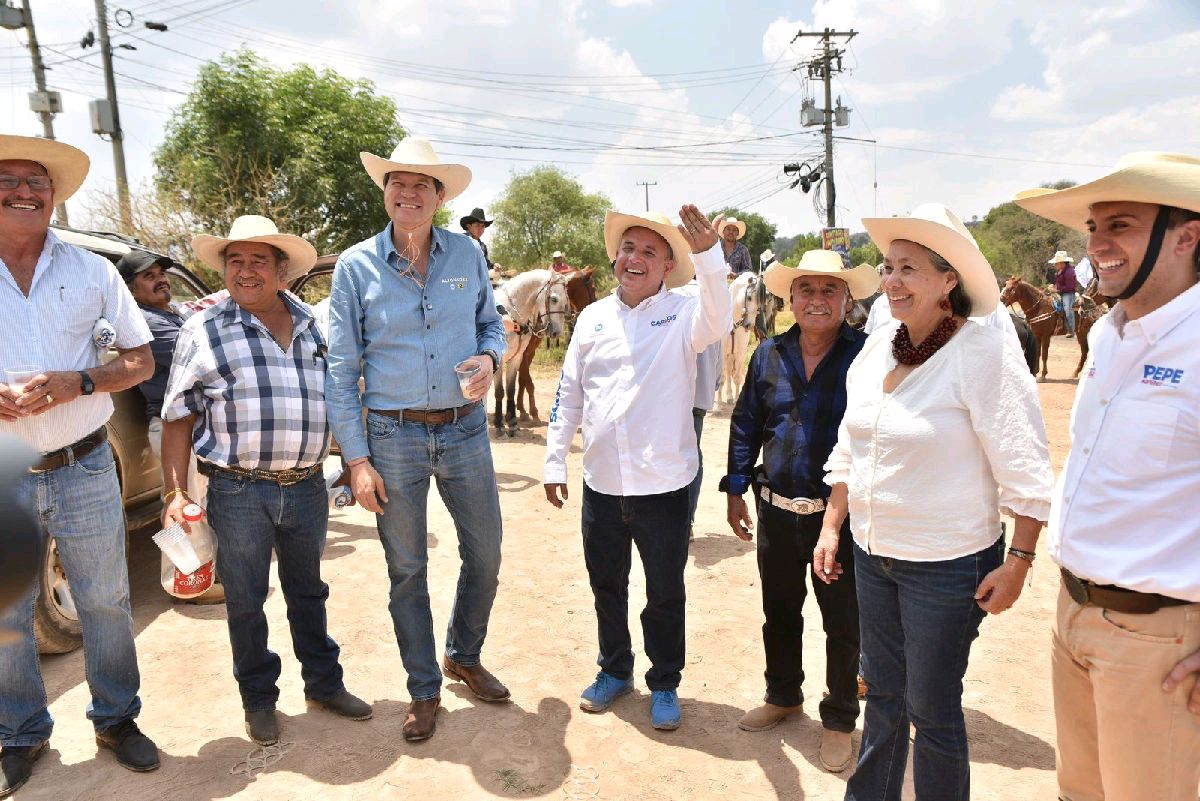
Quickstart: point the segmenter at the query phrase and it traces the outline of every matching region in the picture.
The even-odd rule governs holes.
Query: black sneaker
[[[135,722],[131,719],[105,729],[96,733],[96,740],[98,745],[113,751],[119,764],[127,769],[138,772],[146,772],[156,770],[160,764],[157,746],[141,732]]]
[[[5,798],[14,793],[27,782],[31,775],[34,762],[43,754],[47,747],[48,743],[44,741],[36,745],[28,746],[4,746],[0,751],[0,798]]]

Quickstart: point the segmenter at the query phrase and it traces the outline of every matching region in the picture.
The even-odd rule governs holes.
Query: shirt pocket
[[[91,339],[94,325],[102,317],[104,300],[101,290],[93,285],[84,287],[62,288],[59,293],[61,302],[53,309],[54,327],[59,327],[70,339],[75,340],[80,338]]]
[[[1172,448],[1179,420],[1179,410],[1163,404],[1137,400],[1123,400],[1116,403],[1103,422],[1103,436],[1099,454],[1108,469],[1120,475],[1131,477],[1149,478],[1169,473]]]

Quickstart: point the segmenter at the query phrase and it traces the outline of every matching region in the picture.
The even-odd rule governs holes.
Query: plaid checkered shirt
[[[280,293],[294,320],[292,339],[285,351],[258,319],[228,298],[186,320],[179,334],[163,404],[163,420],[174,421],[194,414],[193,445],[196,457],[217,465],[274,471],[311,466],[323,460],[328,453],[329,433],[324,395],[326,343],[317,326],[311,309],[291,294]]]

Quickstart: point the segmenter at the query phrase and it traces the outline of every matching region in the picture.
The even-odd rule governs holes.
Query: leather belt
[[[478,400],[456,408],[427,410],[413,409],[395,410],[377,409],[373,408],[369,411],[401,421],[421,423],[431,425],[439,425],[456,421],[472,412],[479,404]]]
[[[255,480],[262,480],[274,482],[282,486],[290,486],[305,480],[322,470],[323,465],[318,463],[308,467],[287,469],[278,471],[273,471],[216,465],[202,460],[197,460],[197,471],[203,475],[210,476],[219,473]]]
[[[1099,585],[1076,576],[1065,568],[1060,568],[1064,584],[1070,597],[1081,605],[1092,605],[1118,612],[1130,614],[1148,614],[1156,612],[1163,608],[1188,604],[1193,602],[1152,593],[1144,593],[1112,585]]]
[[[89,454],[108,439],[108,432],[106,427],[102,427],[74,443],[58,450],[41,455],[41,459],[29,468],[29,472],[38,473],[50,471],[73,463]]]
[[[764,501],[777,508],[803,516],[822,512],[825,508],[825,499],[789,498],[773,493],[767,486],[760,486],[760,495]]]

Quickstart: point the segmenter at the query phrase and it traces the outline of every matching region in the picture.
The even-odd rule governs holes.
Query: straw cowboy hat
[[[268,218],[257,215],[244,215],[235,219],[226,238],[203,234],[194,236],[191,243],[194,252],[203,263],[219,272],[224,270],[222,255],[226,247],[233,242],[262,242],[273,246],[287,254],[288,268],[283,280],[286,284],[305,274],[314,264],[318,256],[314,247],[300,236],[279,233],[276,224]]]
[[[565,258],[563,253],[562,252],[562,251],[557,250],[552,253],[552,258]]]
[[[905,240],[919,244],[935,252],[949,263],[958,273],[968,300],[971,305],[970,316],[984,316],[994,311],[999,301],[999,289],[994,272],[972,236],[957,215],[942,204],[930,203],[916,207],[908,217],[864,218],[862,222],[867,232],[880,251],[885,256],[893,240]]]
[[[839,253],[827,250],[811,250],[804,253],[797,267],[790,267],[780,263],[772,264],[765,273],[763,280],[768,291],[785,300],[790,300],[791,288],[795,279],[804,276],[831,276],[843,281],[847,284],[854,299],[863,299],[875,293],[879,286],[880,280],[874,269],[867,264],[847,269]]]
[[[1200,158],[1181,154],[1150,152],[1135,152],[1122,157],[1109,173],[1091,182],[1060,190],[1041,188],[1022,191],[1015,196],[1014,202],[1028,211],[1086,234],[1090,206],[1102,202],[1136,202],[1177,207],[1200,212]]]
[[[477,207],[468,215],[460,218],[460,225],[465,231],[468,224],[475,223],[483,223],[485,228],[493,224],[494,220],[488,220],[482,208]]]
[[[61,204],[74,194],[84,182],[90,166],[90,159],[83,151],[61,142],[41,138],[12,135],[0,135],[0,160],[19,160],[32,161],[42,165],[53,182],[55,204]]]
[[[695,267],[691,257],[690,246],[676,226],[666,215],[660,212],[628,213],[611,211],[606,211],[604,230],[604,235],[607,253],[610,260],[615,260],[625,231],[633,227],[643,227],[653,231],[663,237],[671,247],[675,266],[664,276],[664,284],[669,289],[678,288],[688,283],[695,274]]]
[[[730,217],[723,222],[721,231],[717,233],[723,235],[725,228],[732,225],[738,228],[737,240],[742,239],[746,233],[747,227],[745,222],[732,217]]]
[[[444,187],[444,202],[448,202],[462,193],[470,183],[472,175],[470,169],[463,165],[442,163],[428,140],[414,137],[407,137],[397,144],[388,160],[368,152],[360,152],[360,158],[365,169],[379,187],[383,189],[386,175],[391,172],[407,172],[427,175],[440,181]]]
[[[760,254],[760,262],[765,263],[771,261],[775,259],[774,251],[768,248]]]
[[[1066,251],[1058,250],[1054,255],[1047,263],[1049,265],[1055,265],[1062,262],[1073,263],[1074,259],[1067,254]]]

